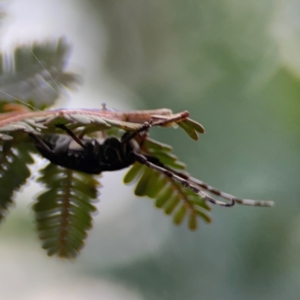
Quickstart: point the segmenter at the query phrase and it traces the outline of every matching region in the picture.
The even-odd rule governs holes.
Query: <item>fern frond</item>
[[[172,147],[168,145],[154,140],[148,137],[147,138],[143,144],[142,148],[142,152],[143,151],[150,155],[155,157],[164,164],[170,167],[175,169],[184,170],[186,166],[185,164],[179,161],[177,157],[173,154],[172,153]]]
[[[80,82],[79,76],[75,74],[66,72],[65,71],[70,51],[70,45],[62,38],[56,41],[49,41],[41,43],[36,43],[29,45],[19,45],[10,56],[0,52],[0,60],[6,63],[1,65],[0,72],[0,111],[3,111],[3,105],[8,102],[14,102],[19,103],[18,99],[39,109],[43,109],[52,105],[59,96],[63,87],[71,87]]]
[[[18,140],[14,139],[16,140],[2,142],[0,146],[1,149],[0,154],[0,223],[7,212],[8,208],[12,205],[14,193],[19,190],[22,185],[24,185],[27,179],[30,175],[30,171],[27,166],[34,162],[30,154],[30,150],[28,144],[22,143],[18,144]]]
[[[206,222],[212,222],[208,212],[210,208],[204,199],[199,196],[169,177],[155,170],[149,168],[139,163],[135,163],[124,177],[124,183],[128,184],[133,181],[137,181],[134,193],[138,196],[146,196],[155,199],[155,205],[156,207],[164,210],[165,214],[169,215],[173,215],[173,220],[175,224],[181,224],[186,216],[188,216],[188,225],[191,230],[195,230],[197,227],[197,217],[199,217]]]
[[[212,221],[209,214],[210,207],[205,200],[200,195],[196,194],[173,179],[155,170],[136,162],[128,171],[124,178],[124,183],[128,184],[136,180],[135,194],[138,196],[146,196],[155,199],[155,205],[156,207],[164,210],[165,214],[169,215],[173,215],[173,220],[175,224],[181,224],[187,215],[188,217],[188,226],[191,230],[195,230],[197,227],[197,218],[199,217],[208,223]],[[172,148],[165,144],[160,143],[148,137],[143,144],[142,151],[144,155],[152,155],[163,165],[174,169],[181,170],[185,168],[185,166],[182,162],[178,161],[177,157],[171,153]],[[189,174],[184,173],[186,177]]]
[[[144,123],[149,121],[154,115],[157,122],[152,124],[152,126],[160,126],[160,121],[174,118],[184,114],[185,118],[178,120],[177,124],[183,128],[187,133],[190,136],[194,139],[198,139],[198,133],[204,133],[202,125],[188,118],[187,117],[189,113],[185,112],[174,114],[170,113],[169,115],[159,115],[160,110],[165,113],[163,109],[154,110],[150,113],[144,110],[144,114],[140,113],[139,118],[136,117],[137,112],[133,111],[123,112],[112,111],[105,109],[94,109],[90,110],[86,109],[56,109],[58,110],[21,113],[16,115],[12,115],[4,114],[0,115],[0,139],[9,135],[13,135],[13,133],[18,131],[49,134],[58,132],[58,129],[54,126],[57,124],[62,124],[73,130],[79,127],[84,127],[84,134],[115,128],[125,131],[134,131],[139,130]]]
[[[205,130],[203,126],[199,123],[189,118],[188,118],[182,122],[178,123],[179,126],[183,128],[190,137],[195,140],[198,140],[198,133],[202,133],[201,134],[205,133]]]
[[[80,250],[84,245],[84,241],[87,236],[87,232],[92,226],[92,214],[97,211],[93,203],[97,200],[99,182],[91,175],[60,167],[53,164],[49,164],[41,171],[41,177],[37,180],[46,186],[47,190],[37,197],[36,202],[33,206],[40,239],[42,240],[42,247],[47,250],[49,256],[56,254],[61,257],[70,258],[76,257]]]

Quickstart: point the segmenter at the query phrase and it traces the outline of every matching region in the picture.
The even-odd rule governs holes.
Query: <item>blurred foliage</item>
[[[5,108],[11,109],[15,109],[14,105],[8,108],[7,104],[18,103],[23,102],[28,105],[33,104],[32,109],[44,108],[53,105],[62,90],[62,86],[67,86],[78,81],[78,75],[63,72],[65,67],[70,47],[65,40],[61,39],[55,42],[38,43],[29,46],[25,45],[17,47],[11,57],[0,52],[0,102],[1,120],[19,113],[19,111],[11,112],[6,113]],[[1,185],[0,218],[1,222],[9,207],[13,202],[15,194],[26,181],[30,174],[28,166],[34,162],[30,155],[34,147],[28,143],[24,143],[27,139],[27,135],[21,132],[13,140],[7,135],[2,135],[2,138],[7,140],[1,142],[1,168],[0,185]],[[25,124],[22,126],[19,122],[12,127],[9,131],[18,129],[20,130],[31,127]],[[28,106],[23,109],[27,110]]]
[[[75,74],[65,72],[70,51],[70,45],[62,38],[56,41],[50,41],[42,43],[37,43],[30,45],[20,45],[14,49],[14,52],[8,55],[3,53],[0,54],[0,108],[3,113],[2,106],[7,103],[19,103],[23,101],[28,104],[34,103],[33,109],[44,109],[53,105],[63,91],[62,87],[71,87],[80,82],[80,77]]]
[[[1,194],[0,203],[0,223],[7,212],[7,210],[13,202],[13,197],[22,185],[24,185],[27,179],[30,175],[30,170],[29,172],[28,166],[33,163],[33,159],[31,157],[28,152],[28,145],[21,143],[17,138],[12,141],[5,142],[0,144],[1,149],[0,162],[0,196]]]

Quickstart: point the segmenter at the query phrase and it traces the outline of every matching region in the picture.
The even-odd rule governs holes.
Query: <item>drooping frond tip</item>
[[[84,241],[87,236],[87,232],[92,226],[92,214],[96,212],[95,202],[98,198],[98,181],[90,175],[59,167],[50,163],[47,167],[40,171],[42,176],[37,180],[45,186],[47,190],[37,197],[36,202],[33,206],[40,239],[42,240],[42,247],[47,250],[48,255],[57,255],[61,257],[72,258],[76,257],[84,245]]]

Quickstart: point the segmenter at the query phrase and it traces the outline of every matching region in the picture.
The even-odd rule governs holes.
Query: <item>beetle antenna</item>
[[[235,199],[230,199],[231,201],[230,203],[226,203],[221,201],[219,201],[213,198],[209,195],[204,192],[194,185],[190,183],[190,182],[169,169],[159,166],[154,163],[149,161],[145,156],[139,153],[135,152],[134,153],[135,157],[138,162],[161,173],[178,182],[185,187],[189,189],[211,203],[217,205],[225,207],[231,207],[235,205]]]

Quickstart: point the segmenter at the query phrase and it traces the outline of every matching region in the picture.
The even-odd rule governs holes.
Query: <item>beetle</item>
[[[115,137],[107,137],[101,144],[101,141],[94,138],[89,138],[85,137],[81,139],[79,144],[70,136],[62,134],[52,134],[39,136],[31,134],[29,135],[35,140],[35,144],[37,149],[43,157],[47,158],[51,163],[70,169],[90,174],[99,174],[105,171],[115,171],[123,169],[132,165],[135,161],[133,149],[137,147],[132,139],[127,143],[123,143]]]
[[[155,170],[176,181],[213,204],[226,207],[232,207],[237,203],[252,206],[262,206],[269,207],[273,205],[273,201],[257,201],[250,199],[242,199],[221,191],[203,182],[184,173],[173,170],[162,163],[159,159],[154,156],[142,153],[141,148],[142,143],[146,139],[148,130],[154,125],[159,125],[163,126],[172,122],[181,120],[184,117],[180,114],[174,118],[155,121],[155,118],[145,122],[139,128],[132,132],[125,132],[120,139],[116,137],[112,136],[106,138],[101,141],[95,138],[83,137],[76,136],[75,133],[63,124],[56,124],[57,127],[63,130],[67,134],[58,134],[38,135],[31,133],[28,135],[34,140],[36,148],[40,154],[54,164],[70,169],[90,174],[99,174],[106,171],[117,171],[128,167],[137,162]],[[202,190],[207,190],[207,191],[230,201],[229,203],[216,200]]]
[[[206,200],[214,204],[227,207],[231,207],[235,205],[236,198],[232,197],[228,198],[231,202],[227,203],[216,200],[201,190],[196,185],[201,183],[202,187],[217,195],[222,196],[221,192],[199,181],[195,185],[191,182],[189,176],[171,169],[166,166],[155,157],[150,155],[145,155],[141,153],[140,146],[135,137],[139,136],[143,139],[146,135],[140,133],[147,132],[152,125],[151,122],[146,122],[139,129],[131,133],[127,132],[119,139],[113,136],[105,138],[102,142],[95,138],[83,137],[79,138],[68,128],[65,125],[59,124],[55,126],[62,129],[68,134],[58,134],[38,135],[31,133],[29,135],[34,141],[36,148],[40,154],[54,164],[70,169],[90,174],[99,174],[106,171],[117,171],[128,167],[134,163],[138,162],[161,173],[178,182],[195,193],[198,194]]]

